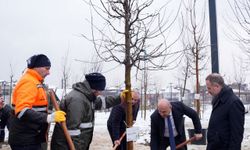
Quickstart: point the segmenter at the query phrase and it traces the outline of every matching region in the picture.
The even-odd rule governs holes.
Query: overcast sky
[[[84,68],[87,64],[82,63],[74,60],[75,59],[90,61],[94,52],[93,45],[89,42],[80,36],[80,34],[88,34],[90,31],[90,24],[85,20],[90,18],[89,11],[89,7],[81,0],[0,0],[0,50],[1,54],[0,67],[1,70],[0,79],[10,81],[11,67],[15,80],[19,79],[23,70],[26,68],[26,61],[31,55],[42,53],[47,55],[52,61],[51,75],[46,78],[46,82],[52,85],[59,86],[62,72],[62,67],[63,59],[69,50],[69,61],[71,68],[71,82],[75,82],[81,78]],[[226,27],[227,29],[226,23],[222,20],[228,15],[224,13],[230,11],[225,0],[218,0],[217,3],[219,51],[220,73],[233,80],[234,76],[233,71],[233,62],[232,56],[240,52],[240,49],[235,45],[229,39],[225,37]],[[124,66],[117,67],[116,63],[110,64],[103,64],[103,70],[108,82],[108,86],[112,86],[124,83],[124,75],[122,72]],[[150,73],[153,79],[161,83],[163,87],[167,86],[171,83],[177,83],[176,77],[178,73],[171,71],[160,71],[156,72]],[[115,67],[117,68],[113,71],[105,72]],[[195,83],[192,79],[190,85],[195,84]],[[210,61],[208,65],[210,66]]]

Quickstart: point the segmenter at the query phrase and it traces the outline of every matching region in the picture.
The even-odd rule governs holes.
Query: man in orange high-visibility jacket
[[[64,111],[56,111],[53,113],[48,115],[48,102],[46,93],[45,86],[43,82],[45,78],[49,73],[51,65],[50,61],[46,55],[40,54],[31,57],[27,61],[27,67],[28,67],[26,71],[18,82],[13,92],[12,99],[12,106],[14,110],[14,115],[10,125],[9,134],[9,143],[12,150],[41,150],[41,143],[46,142],[46,137],[47,133],[48,123],[53,122],[60,122],[66,120]]]

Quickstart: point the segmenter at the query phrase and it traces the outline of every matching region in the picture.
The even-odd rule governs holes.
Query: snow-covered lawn
[[[96,116],[95,123],[94,135],[90,150],[111,150],[112,148],[112,143],[108,133],[106,123],[107,125],[107,120],[109,116],[109,112],[96,112],[95,115]],[[139,139],[135,142],[134,143],[134,149],[137,150],[148,150],[151,148],[147,145],[150,141],[150,116],[152,112],[153,114],[153,110],[151,111],[147,111],[146,117],[145,121],[141,116],[141,112],[139,111],[135,125],[139,127],[140,129]],[[242,150],[250,150],[250,113],[247,113],[245,117],[245,125],[244,138],[242,144]],[[207,128],[208,123],[211,111],[211,106],[209,105],[205,107],[202,117],[201,121],[203,128]],[[206,145],[195,145],[189,144],[188,147],[189,150],[204,150],[206,149]],[[187,117],[185,117],[185,124],[186,130],[189,129],[193,129],[193,125],[191,120]],[[4,145],[2,149],[5,150],[10,150],[9,146],[5,145]],[[53,131],[53,127],[51,127],[51,134]],[[6,128],[6,132],[8,136],[8,132]],[[7,136],[6,139],[7,141]]]
[[[112,147],[112,143],[107,130],[106,123],[109,116],[109,112],[96,112],[96,120],[94,134],[93,141],[91,145],[91,150],[101,150],[99,149],[106,150],[110,150]],[[137,150],[143,149],[144,150],[150,150],[149,146],[144,146],[150,142],[150,116],[152,112],[153,114],[153,110],[151,111],[147,111],[146,117],[145,121],[141,116],[141,112],[139,111],[135,125],[139,127],[140,129],[139,139],[134,143],[134,149]],[[244,138],[242,144],[242,150],[249,150],[250,148],[250,113],[245,114],[245,125]],[[205,129],[207,128],[210,115],[211,111],[211,105],[206,105],[204,110],[205,110],[202,114],[201,123],[203,128]],[[206,145],[197,145],[189,144],[188,147],[189,150],[204,150],[206,149]],[[191,120],[187,117],[185,117],[185,126],[186,130],[189,129],[193,129],[193,125]],[[186,133],[187,137],[188,139],[188,133]]]

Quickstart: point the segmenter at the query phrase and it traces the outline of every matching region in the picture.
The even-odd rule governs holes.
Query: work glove
[[[66,120],[66,116],[65,118],[66,113],[62,111],[57,111],[53,112],[53,113],[48,115],[47,120],[48,123],[55,122],[62,122]]]
[[[125,99],[125,96],[128,91],[129,90],[123,90],[120,94],[121,99]]]

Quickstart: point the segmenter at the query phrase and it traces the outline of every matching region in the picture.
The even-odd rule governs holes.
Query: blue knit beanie
[[[46,55],[42,54],[37,54],[39,55],[34,55],[27,60],[27,67],[30,69],[38,67],[50,67],[51,65],[51,63],[49,59]]]
[[[106,80],[104,76],[100,73],[98,73],[94,72],[96,73],[92,73],[85,75],[85,79],[87,80],[91,88],[92,89],[100,91],[103,91],[105,88],[106,84]]]

